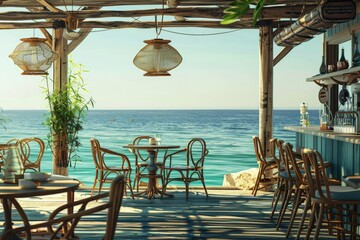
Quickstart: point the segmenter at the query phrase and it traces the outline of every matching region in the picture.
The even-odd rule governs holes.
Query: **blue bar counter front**
[[[320,152],[324,160],[329,162],[332,164],[330,172],[331,172],[331,177],[341,179],[345,176],[354,175],[360,175],[360,134],[350,133],[335,133],[330,130],[321,131],[319,126],[306,127],[290,126],[285,126],[285,130],[296,132],[296,147],[297,151],[306,148],[310,148]]]

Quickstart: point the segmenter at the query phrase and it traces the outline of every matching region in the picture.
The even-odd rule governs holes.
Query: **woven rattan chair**
[[[185,186],[186,194],[186,200],[188,200],[189,190],[189,186],[191,182],[197,181],[201,181],[206,195],[208,198],[207,188],[206,190],[204,175],[204,166],[205,158],[209,152],[206,146],[205,140],[200,138],[195,138],[190,140],[185,149],[182,149],[172,153],[165,156],[164,162],[162,168],[164,170],[163,175],[163,184],[162,195],[166,192],[166,188],[169,183],[173,181],[180,181],[184,182]]]
[[[359,239],[360,235],[356,232],[359,225],[358,220],[360,216],[358,210],[357,206],[360,205],[360,190],[345,186],[334,186],[329,184],[325,166],[322,158],[319,152],[313,150],[305,153],[304,156],[304,162],[307,179],[312,178],[315,180],[309,182],[309,186],[311,198],[312,206],[311,214],[307,233],[305,239],[309,239],[312,231],[315,227],[314,239],[318,239],[321,228],[328,228],[331,235],[335,231],[337,234],[337,239]],[[327,224],[323,224],[325,221]]]
[[[92,151],[93,158],[95,165],[95,176],[91,194],[93,194],[97,184],[99,182],[98,193],[100,193],[104,183],[110,183],[113,179],[114,176],[122,174],[124,175],[126,185],[124,190],[126,194],[126,186],[128,187],[131,193],[132,198],[134,197],[132,188],[131,179],[131,167],[130,162],[127,156],[123,154],[115,152],[111,150],[101,147],[99,141],[95,138],[90,139]]]
[[[81,217],[108,209],[105,234],[102,240],[113,240],[115,237],[116,227],[120,209],[122,203],[126,180],[122,174],[113,179],[109,192],[104,193],[73,202],[74,203],[69,203],[59,207],[50,214],[48,221],[32,224],[27,221],[25,226],[12,229],[9,230],[2,235],[1,239],[5,240],[14,239],[14,233],[20,233],[25,232],[27,239],[33,239],[31,229],[48,228],[48,233],[45,232],[44,235],[52,235],[45,239],[59,239],[58,235],[60,234],[62,229],[68,229],[60,239],[74,239],[75,229]],[[71,214],[67,214],[67,210],[75,207],[79,207],[78,212]],[[93,205],[89,203],[96,202],[102,199],[106,200]],[[39,236],[39,231],[38,233],[35,235]]]
[[[45,144],[43,140],[39,138],[35,137],[33,138],[24,138],[17,141],[18,147],[19,145],[19,150],[20,154],[24,167],[25,170],[29,169],[40,172],[41,170],[41,162],[44,152],[45,148]]]
[[[277,164],[275,160],[271,157],[266,157],[266,156],[259,138],[260,137],[254,136],[251,138],[253,139],[254,149],[257,160],[259,167],[258,173],[254,187],[252,191],[252,195],[256,196],[258,190],[266,188],[273,185],[277,183],[277,178],[276,173],[270,173],[267,171],[271,171],[276,168],[277,168]]]

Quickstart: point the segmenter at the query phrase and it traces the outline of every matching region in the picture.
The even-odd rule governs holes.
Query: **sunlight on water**
[[[189,139],[196,137],[200,137],[206,140],[209,152],[205,165],[205,177],[207,186],[222,186],[223,176],[227,173],[238,172],[253,167],[257,167],[251,137],[258,134],[258,110],[159,110],[155,111],[129,110],[116,111],[112,110],[100,111],[89,111],[88,119],[80,136],[83,145],[80,149],[79,154],[82,160],[77,163],[76,169],[69,168],[70,175],[84,182],[87,186],[91,186],[93,182],[94,168],[91,152],[89,139],[93,137],[97,138],[102,146],[126,154],[132,162],[133,160],[132,154],[122,146],[131,142],[134,137],[141,135],[153,135],[158,132],[162,134],[162,144],[179,145],[184,148]],[[4,111],[4,115],[11,120],[6,130],[1,130],[0,143],[5,142],[13,138],[34,137],[41,137],[45,142],[48,130],[42,123],[45,111]],[[274,136],[295,144],[295,133],[282,130],[285,125],[299,125],[299,110],[275,110],[273,122]],[[42,170],[50,172],[52,167],[50,150],[47,146],[42,163]],[[318,125],[318,110],[309,111],[311,117],[310,122]]]

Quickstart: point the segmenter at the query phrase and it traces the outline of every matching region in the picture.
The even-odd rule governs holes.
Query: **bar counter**
[[[345,176],[354,175],[360,175],[360,134],[348,133],[335,133],[331,130],[320,130],[319,126],[306,127],[294,126],[285,126],[285,130],[296,132],[296,149],[298,150],[305,148],[310,148],[319,151],[325,160],[332,164],[331,171],[330,170],[332,177],[341,179]]]

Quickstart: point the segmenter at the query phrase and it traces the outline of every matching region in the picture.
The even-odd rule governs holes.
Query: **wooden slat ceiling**
[[[165,17],[163,27],[194,27],[217,28],[238,28],[243,29],[258,28],[258,26],[252,26],[252,10],[238,22],[230,25],[221,25],[220,22],[223,15],[223,11],[231,1],[225,0],[177,0],[178,4],[177,8],[170,8],[165,5],[164,12],[162,9],[162,0],[110,0],[104,1],[88,0],[0,0],[0,29],[48,28],[52,28],[54,20],[64,20],[69,14],[69,10],[80,20],[79,24],[79,28],[153,28],[155,25],[153,16],[164,13]],[[299,17],[309,12],[317,6],[320,0],[276,0],[276,3],[267,6],[263,9],[260,23],[270,24],[276,28],[281,28],[289,25]],[[139,19],[134,22],[134,18]]]

